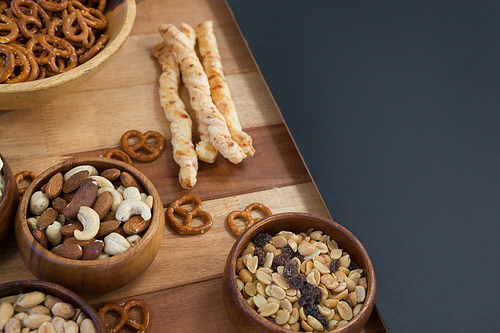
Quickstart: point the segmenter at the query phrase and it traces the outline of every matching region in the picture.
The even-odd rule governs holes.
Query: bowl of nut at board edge
[[[75,292],[56,284],[35,280],[21,280],[0,284],[0,310],[2,317],[0,328],[3,332],[71,332],[104,333],[108,332],[101,318],[94,308]]]
[[[165,220],[162,202],[157,191],[151,181],[142,173],[133,166],[114,159],[102,157],[74,158],[63,161],[45,170],[30,184],[21,198],[15,220],[15,234],[19,253],[25,265],[38,279],[59,284],[80,294],[97,294],[111,291],[123,287],[147,269],[158,253],[163,237]]]
[[[136,0],[64,1],[23,1],[2,1],[6,6],[0,6],[0,12],[6,32],[0,38],[0,58],[5,60],[0,63],[0,110],[14,110],[35,107],[61,98],[95,75],[114,58],[126,41],[133,26],[136,15]],[[19,29],[26,17],[36,23],[30,25],[30,29]],[[37,12],[38,16],[31,18],[28,13]]]
[[[7,242],[7,238],[13,229],[15,214],[19,200],[19,194],[17,185],[12,171],[4,157],[0,153],[0,251]]]
[[[237,240],[228,255],[223,275],[222,284],[224,306],[229,319],[239,332],[289,332],[296,331],[323,332],[332,331],[345,333],[360,332],[366,324],[373,310],[376,291],[376,282],[374,269],[368,254],[358,239],[344,227],[327,218],[306,213],[291,212],[278,214],[265,218],[249,227]]]

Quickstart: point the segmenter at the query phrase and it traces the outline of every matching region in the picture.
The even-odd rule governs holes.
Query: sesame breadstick
[[[170,126],[172,134],[173,157],[175,162],[179,165],[179,181],[183,189],[191,189],[197,182],[198,161],[192,140],[192,120],[187,112],[184,104],[178,94],[178,88],[180,81],[179,69],[175,54],[171,48],[163,42],[155,47],[153,54],[157,59],[162,69],[162,73],[159,79],[159,88],[160,102],[163,108],[165,116],[170,122]]]
[[[245,154],[239,145],[232,139],[225,120],[214,104],[210,95],[210,89],[208,79],[200,62],[194,50],[190,47],[189,38],[184,35],[181,31],[171,24],[163,24],[159,26],[159,33],[164,39],[173,49],[179,62],[182,75],[182,80],[189,91],[191,106],[199,116],[198,117],[202,122],[208,125],[208,130],[210,134],[210,142],[220,153],[232,163],[237,164],[241,162],[245,156]]]
[[[213,22],[210,20],[200,23],[197,27],[196,31],[200,53],[203,59],[203,65],[208,78],[211,91],[212,98],[219,112],[223,115],[225,119],[232,138],[243,150],[247,157],[253,156],[255,151],[252,145],[252,139],[247,133],[243,132],[233,100],[223,72],[223,69],[215,35],[213,31]]]

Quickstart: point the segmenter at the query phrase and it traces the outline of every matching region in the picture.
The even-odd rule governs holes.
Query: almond
[[[121,174],[121,172],[119,169],[115,168],[111,168],[103,171],[100,175],[101,176],[106,178],[111,181],[113,181],[119,178]]]
[[[52,208],[53,208],[59,212],[61,215],[63,211],[67,204],[67,201],[60,197],[57,197],[52,200]]]
[[[63,184],[63,177],[61,172],[59,172],[52,176],[50,180],[47,182],[44,193],[49,199],[53,199],[55,198],[61,193]]]
[[[113,196],[110,191],[106,191],[97,197],[97,198],[92,208],[96,211],[99,216],[99,219],[102,220],[106,216],[110,209],[113,202]]]
[[[32,234],[36,241],[39,242],[41,246],[47,249],[48,248],[48,244],[47,239],[44,232],[40,230],[36,229],[35,228],[32,232]]]
[[[51,252],[60,256],[70,259],[76,259],[74,260],[80,259],[83,254],[83,251],[81,246],[77,244],[63,244],[53,248]]]
[[[69,178],[64,182],[63,187],[62,189],[64,193],[69,193],[75,190],[80,187],[84,180],[85,180],[89,177],[89,173],[86,169],[76,173]]]
[[[126,172],[122,172],[120,176],[120,180],[122,184],[125,188],[128,187],[134,187],[138,188],[141,193],[145,191],[142,190],[142,188],[136,180],[132,175]]]
[[[83,229],[83,225],[80,221],[76,220],[71,220],[63,226],[62,227],[60,231],[60,233],[64,236],[68,237],[72,237],[74,236],[74,232],[75,230],[79,230],[82,231]]]
[[[94,260],[98,258],[102,251],[104,247],[104,242],[101,240],[95,240],[91,242],[84,246],[83,250],[83,254],[81,258],[83,260]]]
[[[108,234],[115,231],[116,229],[120,227],[120,222],[116,220],[109,220],[100,223],[99,230],[95,237],[98,238],[100,237]]]
[[[93,238],[89,240],[79,240],[74,237],[75,236],[69,236],[71,237],[66,237],[63,242],[63,244],[75,244],[79,245],[83,247],[85,246],[92,241],[96,239]]]
[[[59,214],[57,210],[48,208],[50,209],[45,210],[40,216],[37,222],[37,229],[38,229],[42,230],[46,228],[56,220]]]
[[[103,218],[101,221],[102,222],[109,220],[116,220],[116,215],[114,211],[109,211]]]
[[[146,229],[150,224],[151,219],[145,220],[139,215],[135,215],[130,218],[130,219],[126,221],[123,227],[124,232],[128,235],[136,235],[140,233]]]
[[[84,180],[78,189],[73,198],[64,209],[63,212],[64,216],[69,219],[75,219],[80,208],[82,206],[92,207],[93,204],[96,199],[97,195],[98,187],[97,182],[91,178],[87,178],[89,179]]]

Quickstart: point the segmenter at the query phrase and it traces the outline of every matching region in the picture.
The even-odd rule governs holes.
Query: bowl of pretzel
[[[67,0],[60,1],[36,0],[1,0],[0,5],[0,99],[0,110],[14,110],[34,107],[54,100],[68,93],[92,77],[110,61],[111,61],[124,44],[133,26],[136,14],[136,5],[134,0]]]

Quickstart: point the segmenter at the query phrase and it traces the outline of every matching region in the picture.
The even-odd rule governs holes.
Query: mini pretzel
[[[262,204],[258,203],[253,203],[248,205],[244,211],[234,211],[230,213],[227,217],[226,221],[231,231],[234,235],[238,237],[248,228],[252,225],[261,220],[263,218],[253,218],[251,215],[252,210],[256,209],[261,211],[267,217],[271,216],[272,212],[267,207]],[[235,222],[234,218],[241,218],[246,221],[245,228],[242,230],[237,226]]]
[[[18,25],[17,25],[15,20],[10,18],[7,16],[0,14],[0,31],[8,31],[9,33],[5,35],[0,35],[0,43],[6,44],[12,42],[17,38],[19,34],[19,30]]]
[[[109,150],[105,153],[104,157],[109,158],[116,157],[120,160],[121,160],[130,165],[133,165],[133,162],[129,155],[122,151],[117,149],[111,149],[113,150]]]
[[[63,32],[66,38],[73,42],[81,43],[87,48],[91,47],[91,36],[89,31],[90,29],[80,11],[76,11],[69,14],[64,18],[63,23]],[[79,30],[79,33],[74,32]],[[76,25],[74,29],[75,23]]]
[[[108,35],[104,34],[102,34],[98,39],[98,40],[93,43],[92,47],[78,57],[79,64],[82,64],[88,61],[104,48],[109,39]],[[91,29],[90,32],[92,31]]]
[[[11,48],[5,45],[1,44],[0,45],[0,54],[2,54],[6,56],[4,64],[0,66],[0,82],[3,82],[7,80],[13,72],[15,68],[15,55]]]
[[[23,180],[30,180],[30,182],[34,180],[37,176],[34,172],[28,171],[24,171],[17,173],[15,176],[16,184],[18,184]],[[27,188],[28,187],[24,187],[22,188],[18,188],[19,195],[23,195]]]
[[[158,158],[161,153],[164,149],[165,141],[163,137],[160,133],[153,131],[149,131],[144,134],[136,130],[129,130],[122,135],[121,140],[121,146],[124,151],[133,159],[140,162],[149,162],[153,161]],[[128,144],[128,139],[132,137],[137,137],[140,141],[130,146]],[[156,138],[157,142],[156,146],[146,141],[151,137]],[[147,152],[147,154],[140,154],[139,151],[143,150]]]
[[[198,234],[202,234],[210,230],[213,223],[212,218],[208,212],[202,210],[202,201],[197,197],[193,195],[183,195],[171,203],[166,212],[166,219],[169,226],[175,231],[181,234],[186,234],[191,235]],[[193,217],[201,217],[205,222],[203,225],[194,227],[192,225],[192,221]],[[196,204],[195,208],[189,211],[180,207],[180,206],[188,202]],[[174,217],[174,213],[184,217],[184,225],[179,224]]]
[[[151,314],[150,310],[148,306],[144,301],[137,299],[133,299],[123,303],[119,304],[115,303],[107,303],[98,308],[98,312],[107,329],[111,333],[117,333],[126,325],[134,329],[138,333],[143,333],[147,332],[150,326],[151,322]],[[105,314],[111,311],[120,315],[119,320],[111,327],[109,327],[105,320]],[[142,316],[143,318],[141,323],[129,317],[129,312],[134,306],[142,310]]]
[[[75,67],[78,63],[76,52],[74,48],[70,43],[63,39],[58,37],[45,34],[39,34],[30,39],[26,46],[29,52],[34,53],[34,49],[38,46],[41,46],[43,50],[49,54],[42,53],[44,54],[41,56],[35,56],[39,65],[48,65],[51,71],[55,73],[61,73],[69,70]],[[64,59],[68,59],[69,63],[64,68],[60,68],[60,64],[56,60],[61,58]]]
[[[9,83],[17,83],[26,81],[30,75],[31,71],[31,67],[30,62],[23,51],[19,48],[14,47],[11,45],[5,45],[12,50],[15,55],[15,68],[13,72],[9,78],[4,82]],[[19,67],[19,72],[15,70]]]

